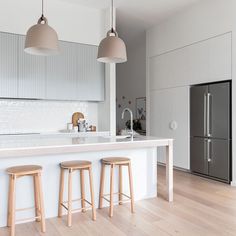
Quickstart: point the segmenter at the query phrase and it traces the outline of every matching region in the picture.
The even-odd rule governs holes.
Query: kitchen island
[[[43,187],[46,217],[56,217],[57,213],[59,184],[59,174],[60,172],[59,163],[63,161],[76,160],[87,160],[92,161],[96,206],[98,202],[100,178],[100,169],[101,167],[100,160],[105,157],[129,157],[131,160],[133,173],[134,191],[135,200],[154,197],[157,195],[157,147],[166,147],[166,192],[168,201],[173,201],[173,140],[169,139],[141,136],[134,137],[133,139],[125,137],[111,136],[77,137],[76,135],[20,135],[16,136],[0,136],[0,159],[1,163],[0,174],[1,187],[0,196],[0,226],[6,226],[8,184],[8,177],[4,170],[10,166],[34,164],[43,166]],[[34,205],[32,181],[30,178],[26,177],[18,180],[16,192],[17,196],[16,201],[17,208],[27,208]],[[79,182],[79,175],[73,178],[73,197],[77,199],[80,195]],[[32,216],[34,212],[19,212],[20,217],[28,218]],[[128,192],[128,188],[127,173],[124,173],[124,192]],[[106,172],[105,187],[105,192],[108,192],[109,184],[109,174]],[[86,196],[89,196],[88,179],[86,175]],[[115,183],[118,189],[118,179],[116,172]]]

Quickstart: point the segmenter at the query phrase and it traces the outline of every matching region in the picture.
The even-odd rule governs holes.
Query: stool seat
[[[130,161],[130,159],[125,157],[111,157],[107,158],[104,158],[102,159],[102,163],[107,164],[117,164],[115,165],[124,164],[128,164]]]
[[[74,161],[68,161],[60,163],[61,168],[66,169],[82,169],[90,167],[93,164],[90,161],[78,160]]]
[[[24,165],[22,166],[15,166],[11,167],[6,170],[7,173],[13,175],[28,175],[35,174],[42,171],[42,167],[38,165]]]

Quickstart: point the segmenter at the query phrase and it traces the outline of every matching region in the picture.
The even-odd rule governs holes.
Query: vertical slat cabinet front
[[[17,73],[17,49],[18,35],[11,34],[5,33],[0,33],[0,97],[9,98],[17,98],[17,88],[18,84]]]
[[[97,50],[98,50],[97,46],[77,44],[77,55],[78,59],[77,76],[77,100],[94,101],[104,101],[105,83],[105,68],[104,64],[99,62],[96,60],[97,56]]]
[[[46,70],[46,83],[47,81],[46,90],[46,98],[54,100],[76,100],[76,94],[77,74],[76,76],[77,68],[77,58],[76,43],[60,42],[60,54],[58,55],[47,57]]]
[[[37,56],[28,54],[24,52],[25,36],[19,36],[19,46],[18,50],[19,54],[19,76],[18,95],[20,98],[43,99],[46,97],[46,58],[42,56]]]

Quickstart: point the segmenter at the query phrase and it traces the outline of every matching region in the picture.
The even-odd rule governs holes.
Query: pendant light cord
[[[114,7],[113,4],[114,6],[114,2],[115,1],[111,0],[111,8],[112,6],[111,12],[112,16],[111,17],[111,32],[114,33],[114,27],[113,29],[114,24],[113,20],[114,14],[114,9],[113,11]]]
[[[44,0],[42,0],[42,17],[44,17]]]

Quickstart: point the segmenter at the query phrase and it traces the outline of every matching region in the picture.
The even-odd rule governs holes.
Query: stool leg
[[[84,171],[82,168],[80,171],[80,178],[81,192],[81,205],[83,209],[82,208],[82,212],[83,212],[87,211],[83,208],[85,208],[85,194],[84,179]]]
[[[91,198],[92,210],[92,219],[95,220],[96,220],[96,213],[94,199],[94,195],[93,180],[92,171],[92,167],[89,167],[89,173],[90,189]]]
[[[12,190],[12,186],[13,180],[12,176],[9,176],[9,186],[8,201],[8,211],[7,226],[10,227],[11,225],[11,218],[12,204],[11,206],[12,202],[12,193],[13,195]]]
[[[110,181],[110,203],[109,216],[112,217],[113,215],[113,190],[114,182],[113,184],[114,180],[114,166],[115,165],[111,164]]]
[[[131,165],[130,161],[128,165],[129,179],[130,191],[131,205],[131,212],[134,213],[134,202],[133,189],[133,185],[132,174]]]
[[[122,205],[123,196],[122,195],[123,191],[122,178],[122,165],[119,165],[119,205]]]
[[[41,222],[41,231],[44,233],[46,230],[45,219],[44,206],[43,195],[42,186],[41,173],[39,173],[36,175],[36,179],[37,185],[38,193],[40,205]]]
[[[68,227],[70,227],[72,226],[72,171],[73,173],[72,169],[69,169],[68,182],[68,223],[67,221]]]
[[[35,209],[35,216],[37,217],[36,220],[38,223],[40,220],[40,218],[38,218],[40,215],[40,209],[39,198],[39,194],[38,196],[39,191],[36,178],[36,175],[33,176],[34,186],[34,193]]]
[[[63,201],[64,187],[64,170],[65,169],[61,168],[60,173],[60,183],[59,196],[58,211],[58,217],[62,217],[63,209],[62,205]]]
[[[101,170],[100,184],[100,188],[99,201],[99,209],[103,208],[103,199],[104,189],[105,173],[105,164],[102,163]]]
[[[12,181],[11,192],[12,193],[11,200],[11,204],[10,202],[11,207],[10,218],[10,222],[11,228],[10,235],[13,236],[15,235],[15,195],[16,181],[16,177],[15,175],[11,175],[12,180],[10,181]]]

